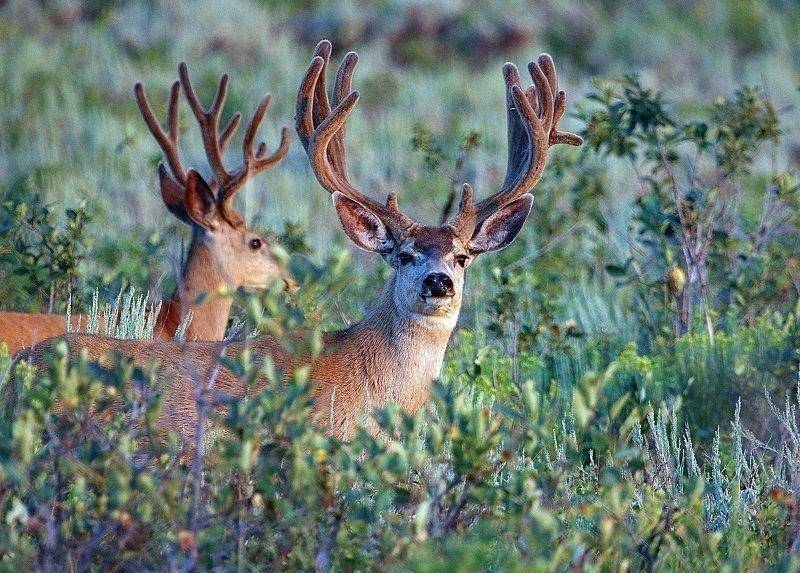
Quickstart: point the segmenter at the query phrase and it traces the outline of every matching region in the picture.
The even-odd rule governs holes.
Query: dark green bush
[[[84,206],[65,210],[65,222],[61,225],[52,206],[43,204],[35,197],[28,201],[8,200],[0,206],[0,275],[2,282],[0,289],[0,299],[5,309],[63,311],[71,294],[77,290],[80,264],[87,256],[88,239],[86,226],[91,220]]]

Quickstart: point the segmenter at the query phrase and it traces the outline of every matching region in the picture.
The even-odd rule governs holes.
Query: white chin
[[[429,298],[419,300],[412,306],[411,310],[418,315],[433,317],[448,317],[454,314],[456,311],[453,298]]]

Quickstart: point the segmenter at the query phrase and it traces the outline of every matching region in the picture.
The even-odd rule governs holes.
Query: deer
[[[184,335],[187,340],[218,341],[224,338],[232,304],[231,296],[217,296],[222,291],[263,288],[274,278],[281,278],[289,289],[293,288],[293,278],[274,256],[271,241],[263,235],[247,227],[244,220],[233,206],[233,198],[253,176],[277,165],[287,154],[291,140],[289,128],[284,125],[278,149],[269,155],[263,142],[254,151],[253,143],[272,96],[268,92],[258,106],[245,131],[242,163],[234,169],[226,167],[224,160],[226,150],[241,123],[241,114],[235,114],[221,131],[219,123],[228,92],[229,75],[222,75],[212,105],[207,109],[202,105],[192,86],[187,65],[183,62],[178,66],[179,79],[172,84],[169,94],[166,131],[158,122],[141,83],[136,83],[134,89],[137,105],[150,132],[162,150],[166,163],[161,162],[158,167],[161,197],[168,211],[191,228],[190,244],[177,289],[161,308],[154,333],[161,340],[171,340],[183,321],[188,321]],[[65,316],[35,313],[0,312],[0,341],[5,342],[12,355],[24,346],[64,333],[67,329]],[[179,102],[181,89],[199,126],[206,157],[213,174],[208,183],[195,169],[185,169],[181,161],[179,146]]]
[[[457,213],[451,221],[439,226],[424,226],[400,210],[395,192],[382,203],[357,190],[350,180],[345,143],[345,125],[360,96],[350,88],[358,56],[351,51],[341,61],[330,98],[325,83],[332,47],[326,39],[319,43],[298,92],[295,127],[319,184],[331,194],[333,205],[345,234],[361,249],[380,255],[394,270],[361,320],[345,329],[324,334],[322,352],[312,359],[290,355],[276,338],[266,336],[230,344],[121,341],[86,335],[66,336],[71,354],[84,349],[93,360],[114,351],[144,365],[154,358],[170,386],[163,394],[162,427],[181,432],[190,441],[196,437],[199,415],[198,373],[214,372],[210,385],[218,396],[247,396],[276,381],[261,380],[249,387],[218,361],[220,354],[238,355],[248,346],[254,355],[269,356],[285,373],[310,362],[312,417],[331,436],[348,440],[362,422],[372,433],[380,433],[369,412],[393,401],[407,412],[415,412],[427,401],[432,383],[440,374],[447,346],[456,326],[462,302],[465,273],[476,257],[507,247],[520,233],[534,203],[530,192],[542,177],[551,145],[581,146],[582,138],[572,133],[559,131],[557,126],[565,111],[565,92],[559,89],[553,59],[544,53],[528,66],[533,84],[523,89],[518,69],[511,62],[504,65],[508,135],[508,158],[505,178],[498,191],[475,203],[471,186],[465,183]],[[44,365],[47,345],[38,345],[30,357],[36,365]]]

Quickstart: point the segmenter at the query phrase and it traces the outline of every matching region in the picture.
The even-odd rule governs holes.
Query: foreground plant
[[[634,217],[637,246],[622,265],[611,265],[608,270],[645,286],[641,293],[647,321],[659,336],[657,312],[669,311],[674,317],[674,332],[678,337],[691,330],[698,307],[710,338],[731,314],[753,321],[763,310],[757,301],[773,298],[796,300],[793,295],[796,271],[782,263],[789,258],[798,235],[797,205],[797,184],[789,173],[771,171],[764,175],[758,172],[759,162],[774,157],[775,146],[781,134],[778,112],[762,90],[747,86],[705,108],[705,119],[701,121],[679,119],[662,94],[644,87],[636,76],[625,76],[614,82],[601,82],[588,99],[597,105],[584,111],[586,140],[593,151],[630,160],[637,187]]]
[[[66,562],[75,568],[180,569],[296,569],[449,568],[461,563],[476,568],[528,569],[673,568],[688,562],[712,569],[728,566],[738,569],[792,566],[792,548],[798,543],[791,510],[796,502],[796,399],[774,415],[788,437],[784,443],[760,443],[734,418],[730,449],[717,440],[707,463],[672,413],[629,408],[627,395],[609,404],[606,392],[615,370],[586,376],[572,396],[572,415],[560,419],[529,382],[515,386],[509,397],[489,406],[477,405],[467,393],[436,385],[429,405],[412,415],[395,406],[375,411],[376,434],[360,429],[346,442],[328,436],[308,421],[312,406],[306,369],[249,397],[228,400],[225,413],[207,409],[208,393],[197,393],[196,403],[215,423],[192,458],[179,464],[180,436],[160,436],[154,425],[161,407],[153,371],[135,369],[128,359],[114,358],[101,368],[80,356],[71,360],[62,344],[57,347],[48,373],[36,373],[23,363],[15,367],[16,398],[0,421],[0,505],[5,525],[0,532],[0,557],[6,567],[50,569]],[[251,383],[272,368],[271,360],[259,365],[246,352],[227,365]]]

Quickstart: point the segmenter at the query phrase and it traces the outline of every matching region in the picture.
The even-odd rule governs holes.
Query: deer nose
[[[451,297],[455,295],[452,279],[446,273],[431,273],[424,278],[423,285],[423,297]]]

